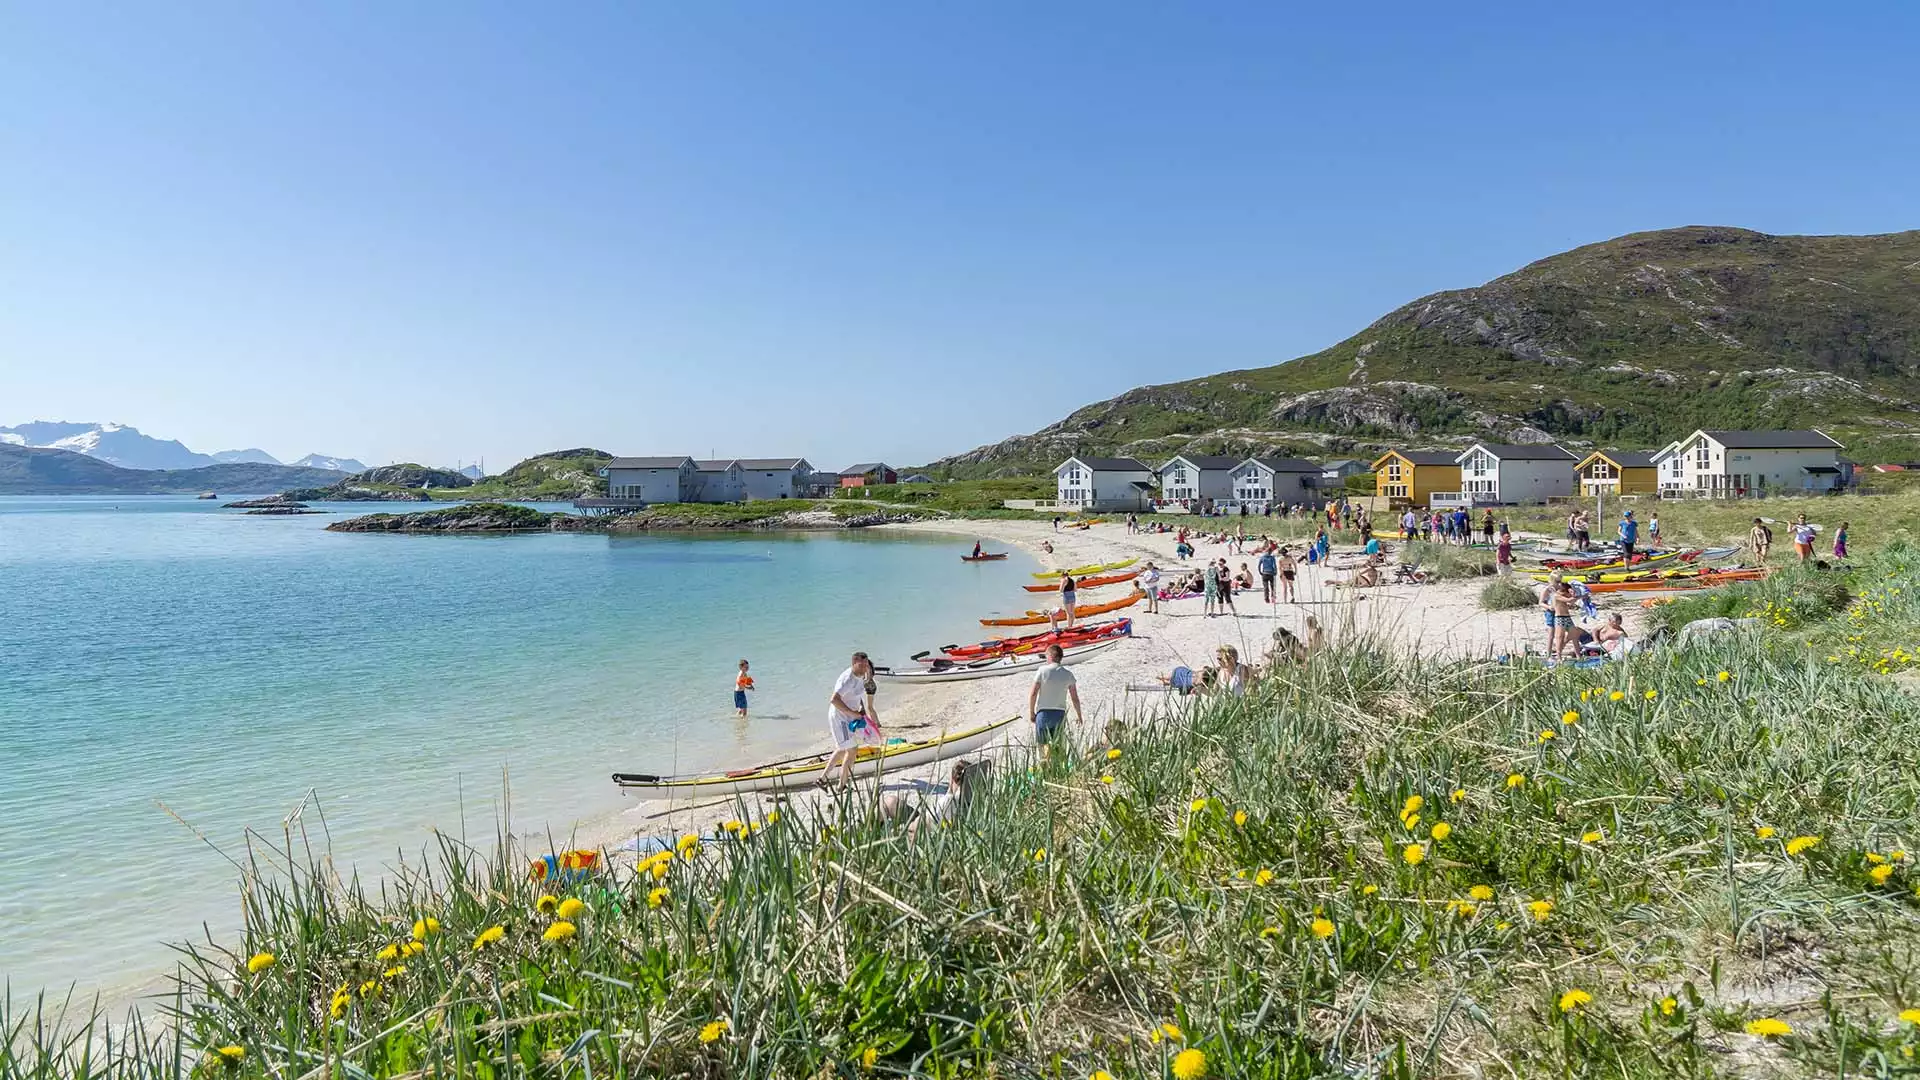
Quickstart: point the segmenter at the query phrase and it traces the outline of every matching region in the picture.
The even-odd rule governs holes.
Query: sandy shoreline
[[[1105,720],[1156,706],[1158,694],[1128,693],[1128,685],[1151,684],[1178,665],[1198,669],[1212,662],[1219,645],[1233,645],[1248,663],[1264,659],[1277,626],[1304,635],[1306,615],[1315,614],[1334,641],[1374,634],[1420,654],[1464,659],[1543,650],[1545,642],[1536,609],[1484,612],[1478,602],[1483,580],[1375,588],[1355,595],[1330,583],[1347,578],[1347,571],[1301,566],[1294,603],[1266,605],[1257,590],[1237,596],[1239,615],[1206,618],[1199,599],[1162,602],[1160,614],[1147,614],[1143,603],[1125,611],[1134,621],[1134,638],[1075,667],[1087,723],[1068,734],[1079,742],[1097,738]],[[1174,556],[1174,534],[1127,533],[1122,521],[1056,532],[1047,521],[968,520],[882,526],[889,530],[950,535],[1025,549],[1046,567],[1063,567],[1130,558],[1152,560],[1164,570],[1224,556],[1236,571],[1255,556],[1229,554],[1228,546],[1200,541],[1195,559],[1184,564]],[[1024,713],[1031,680],[1014,676],[906,689],[884,686],[877,701],[883,727],[889,736],[920,737]],[[808,806],[819,797],[809,790],[780,801],[763,794],[690,803],[649,800],[577,824],[575,845],[618,852],[638,838],[671,837],[687,832],[710,833],[744,808],[753,816],[780,805]],[[943,783],[948,764],[888,774],[883,790],[911,791]],[[1003,612],[1039,605],[1050,597],[1019,591],[1031,578],[1008,579]],[[873,642],[874,655],[898,658],[939,643]],[[820,673],[820,730],[810,749],[828,748],[824,702],[834,672]],[[1014,735],[983,752],[987,757],[1032,740],[1025,722],[1013,725]],[[1294,531],[1299,523],[1246,519],[1249,537],[1267,529]],[[1198,527],[1237,528],[1243,519],[1176,518]],[[947,640],[976,640],[994,636],[995,630],[962,627]],[[1088,593],[1087,604],[1124,595],[1125,585]],[[1333,546],[1334,562],[1359,550],[1349,542]]]

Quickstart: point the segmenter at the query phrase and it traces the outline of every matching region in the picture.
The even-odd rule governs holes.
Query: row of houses
[[[606,499],[582,500],[582,504],[635,505],[662,503],[727,503],[740,501],[827,497],[838,490],[899,482],[897,471],[883,463],[862,463],[836,473],[816,471],[805,458],[731,459],[695,459],[689,456],[613,457],[598,473],[607,483]]]
[[[1649,495],[1667,498],[1747,496],[1831,491],[1851,484],[1851,464],[1840,457],[1843,445],[1818,430],[1780,431],[1702,430],[1653,451],[1596,450],[1582,456],[1552,444],[1513,445],[1477,443],[1463,451],[1389,451],[1373,463],[1377,495],[1398,504],[1429,506],[1439,504],[1521,504],[1577,495]]]
[[[1391,450],[1370,464],[1350,459],[1320,465],[1298,458],[1178,455],[1154,468],[1132,457],[1073,456],[1055,468],[1057,503],[1066,507],[1093,510],[1140,510],[1162,505],[1191,510],[1231,502],[1261,513],[1269,505],[1314,503],[1343,488],[1346,476],[1372,471],[1377,495],[1398,506],[1524,504],[1582,494],[1727,497],[1832,490],[1851,483],[1851,464],[1840,458],[1841,444],[1821,432],[1699,430],[1656,451],[1594,451],[1583,456],[1556,445],[1476,443],[1462,451]]]

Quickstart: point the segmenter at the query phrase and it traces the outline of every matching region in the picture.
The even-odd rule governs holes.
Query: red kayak
[[[963,562],[979,562],[1003,560],[1009,557],[1006,553],[984,553],[977,555],[966,555],[960,557]]]
[[[1131,635],[1131,618],[1122,618],[1103,622],[1080,625],[1070,630],[1046,631],[1013,637],[1001,638],[965,645],[952,644],[913,655],[911,659],[925,663],[940,659],[973,660],[1025,654],[1039,651],[1052,644],[1060,644],[1063,648]]]

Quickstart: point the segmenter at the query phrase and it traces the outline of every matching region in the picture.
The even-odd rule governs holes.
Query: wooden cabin
[[[1391,506],[1427,506],[1435,493],[1451,494],[1460,492],[1461,470],[1457,451],[1413,451],[1395,450],[1386,453],[1372,463],[1376,481],[1376,496],[1389,500]]]
[[[1658,493],[1658,478],[1654,451],[1609,451],[1597,450],[1584,457],[1575,467],[1577,482],[1582,496],[1607,495],[1654,495]]]

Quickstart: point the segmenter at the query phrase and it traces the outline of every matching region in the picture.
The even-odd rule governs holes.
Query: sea
[[[852,649],[900,663],[922,648],[981,638],[980,615],[1021,607],[1032,560],[962,564],[967,538],[868,533],[419,536],[325,532],[342,515],[430,506],[317,505],[320,516],[252,516],[192,497],[0,497],[0,979],[16,1002],[43,989],[111,994],[167,971],[176,941],[231,938],[239,925],[238,883],[249,840],[277,849],[291,830],[349,871],[374,879],[433,844],[435,829],[489,849],[499,828],[566,836],[574,822],[620,809],[613,771],[666,773],[743,765],[825,745],[825,699]],[[747,721],[735,719],[730,696],[739,659],[749,659],[758,686]]]

